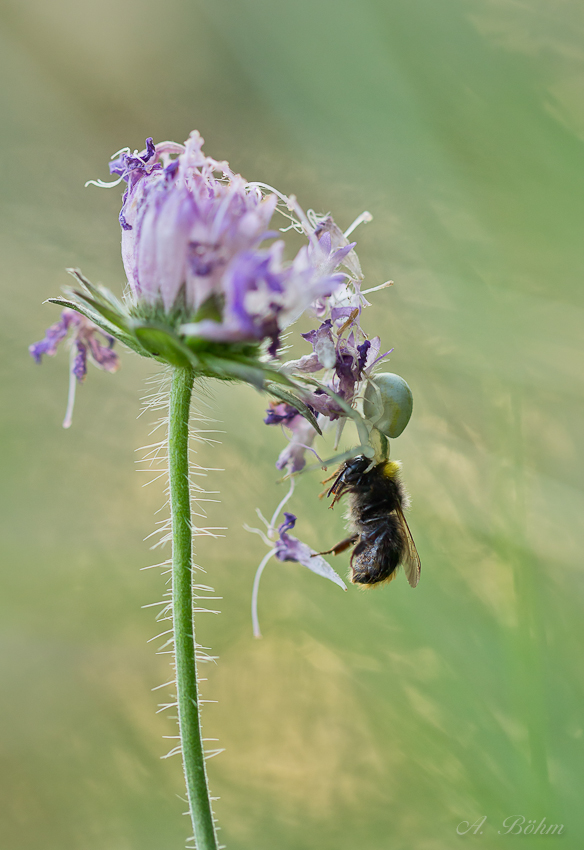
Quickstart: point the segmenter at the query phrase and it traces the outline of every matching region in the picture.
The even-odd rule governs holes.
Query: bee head
[[[366,456],[361,455],[346,462],[345,468],[343,474],[343,480],[348,484],[356,483],[361,476],[370,465],[371,461]]]

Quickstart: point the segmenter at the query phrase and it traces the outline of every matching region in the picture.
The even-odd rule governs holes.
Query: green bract
[[[293,405],[320,432],[314,416],[295,392],[302,389],[265,353],[265,347],[259,342],[217,342],[179,332],[182,317],[178,316],[176,323],[152,310],[152,318],[138,316],[103,286],[94,286],[78,269],[67,269],[82,287],[68,290],[66,298],[50,298],[50,302],[77,311],[107,333],[137,353],[175,367],[191,367],[199,377],[212,377],[223,380],[240,380],[251,384]]]

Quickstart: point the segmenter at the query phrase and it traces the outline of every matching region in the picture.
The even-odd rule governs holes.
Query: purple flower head
[[[220,343],[269,341],[269,352],[274,355],[279,345],[279,333],[318,299],[328,299],[345,280],[348,274],[336,270],[352,251],[352,244],[335,244],[330,231],[314,236],[314,230],[306,233],[309,241],[290,263],[283,260],[283,241],[264,243],[278,235],[268,228],[279,199],[277,193],[264,194],[259,184],[249,184],[225,162],[218,162],[202,153],[203,138],[195,130],[183,146],[168,141],[154,146],[150,138],[142,153],[123,151],[110,165],[111,172],[127,183],[120,218],[122,229],[122,254],[133,306],[142,316],[162,310],[167,314],[179,309],[180,334]]]

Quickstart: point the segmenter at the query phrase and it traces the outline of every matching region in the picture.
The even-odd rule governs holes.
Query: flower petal
[[[285,520],[278,528],[280,538],[276,545],[274,553],[279,560],[296,562],[300,563],[317,574],[332,581],[339,586],[346,590],[346,584],[322,557],[308,546],[299,540],[288,535],[287,531],[294,527],[296,520],[295,515],[285,512]]]

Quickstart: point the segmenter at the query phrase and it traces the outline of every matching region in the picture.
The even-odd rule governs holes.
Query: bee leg
[[[319,494],[319,500],[325,497],[329,497],[332,493],[336,492],[335,488],[339,482],[343,483],[343,476],[345,469],[344,463],[342,466],[337,468],[335,472],[330,476],[322,481],[321,484],[326,484],[333,479],[335,479],[331,487],[332,488],[327,488]]]
[[[335,555],[339,554],[346,550],[356,543],[359,539],[359,535],[357,534],[352,536],[341,541],[330,549],[322,552],[312,554],[311,557],[318,555],[334,554]]]
[[[341,486],[338,491],[335,492],[334,497],[330,505],[329,504],[329,509],[333,509],[335,505],[340,499],[344,493],[345,491],[345,487]],[[330,496],[330,491],[328,495]]]
[[[333,478],[338,477],[341,468],[339,467],[338,466],[334,473],[322,481],[321,482],[323,485],[327,483],[333,479]]]
[[[319,494],[317,498],[322,499],[329,496],[329,492],[328,488],[326,488],[321,492]],[[326,481],[320,482],[324,484],[331,479],[328,479],[324,480]]]
[[[360,555],[367,550],[370,545],[370,541],[366,538],[361,538],[358,542],[351,554],[350,563],[350,567],[354,572],[354,567],[353,563],[354,559]]]
[[[326,489],[319,494],[318,498],[322,499],[325,497],[330,497],[331,494],[334,493],[334,498],[330,505],[329,504],[329,509],[332,509],[336,503],[341,497],[344,493],[347,487],[347,485],[343,482],[340,486],[338,490],[332,490],[334,489],[326,490]],[[335,487],[337,482],[332,486]]]

